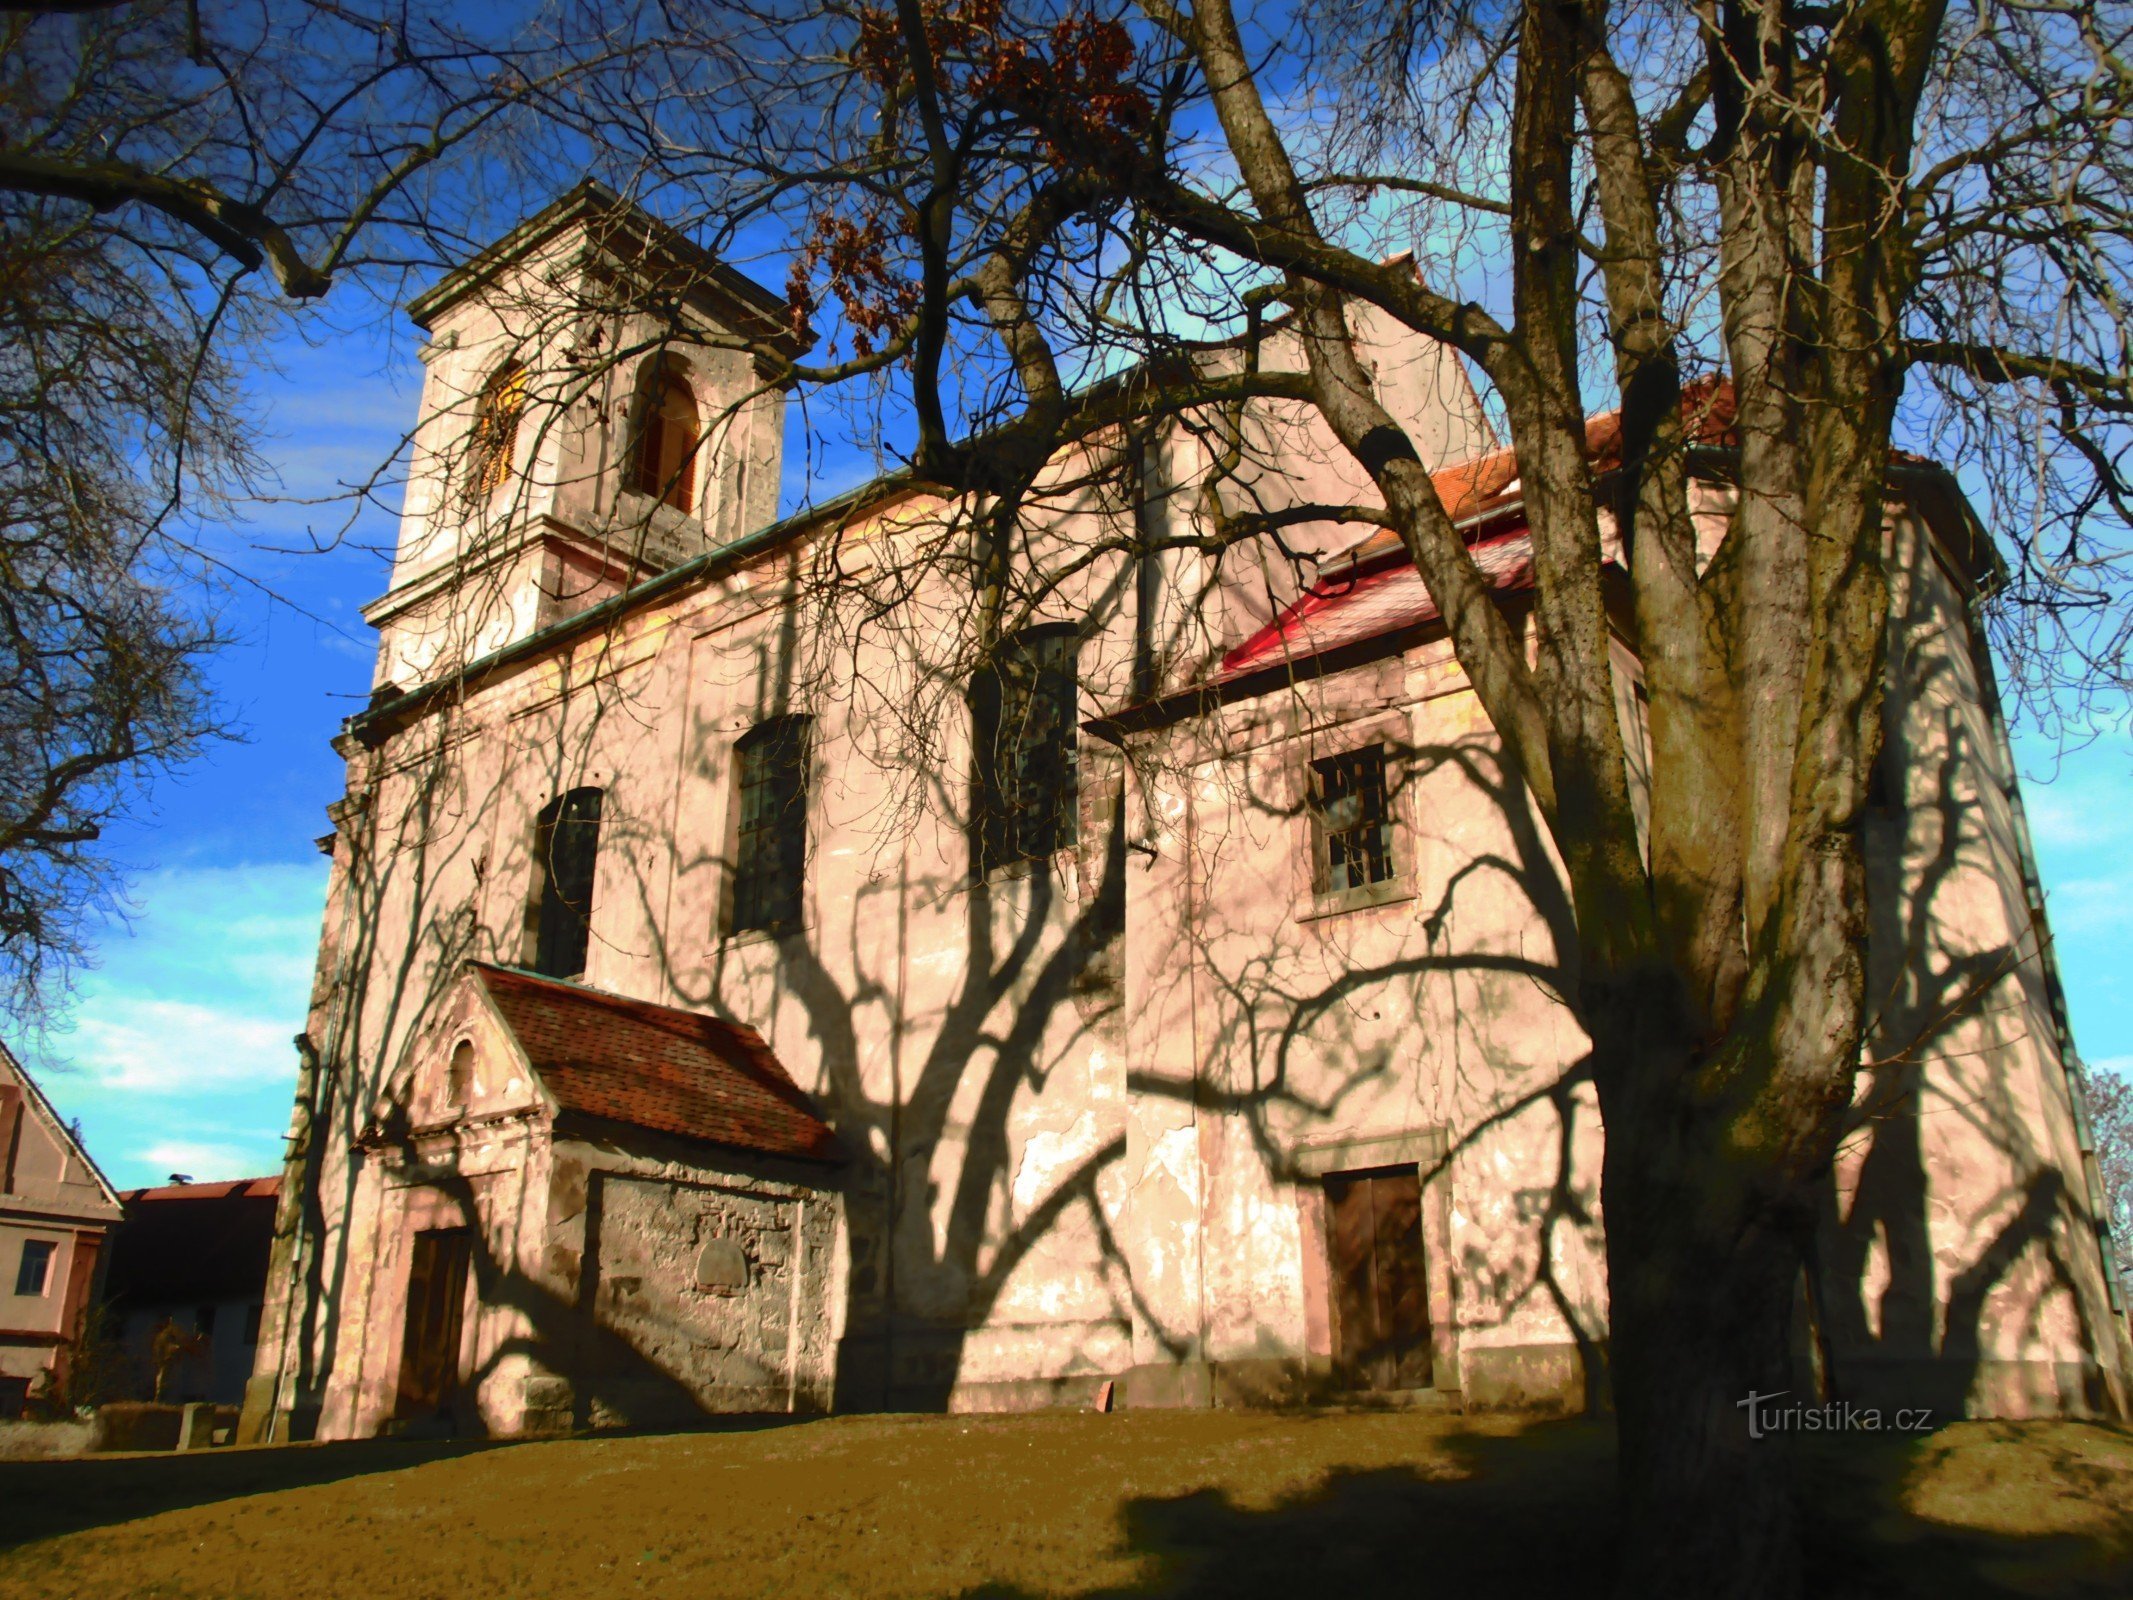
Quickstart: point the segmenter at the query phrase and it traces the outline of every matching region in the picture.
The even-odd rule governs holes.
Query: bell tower
[[[381,637],[374,689],[403,690],[450,672],[775,519],[779,494],[785,401],[773,374],[796,349],[783,299],[716,259],[633,203],[588,179],[446,277],[409,306],[410,318],[431,337],[421,353],[426,372],[390,588],[363,611]]]

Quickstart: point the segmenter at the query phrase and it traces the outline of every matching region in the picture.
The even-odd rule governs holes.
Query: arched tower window
[[[701,438],[699,410],[689,383],[672,366],[662,363],[644,399],[634,457],[631,486],[635,491],[660,500],[681,512],[688,513],[695,507],[696,452]]]
[[[525,403],[527,373],[523,364],[512,360],[499,369],[485,386],[479,401],[471,444],[467,489],[470,498],[480,499],[502,484],[512,473],[518,430]]]

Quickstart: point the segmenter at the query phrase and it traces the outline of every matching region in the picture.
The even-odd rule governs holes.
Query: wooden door
[[[1431,1378],[1431,1348],[1422,1247],[1419,1173],[1414,1167],[1329,1175],[1325,1180],[1336,1360],[1344,1380],[1357,1387],[1388,1390],[1428,1386]]]
[[[404,1418],[429,1418],[450,1410],[458,1388],[462,1319],[471,1250],[471,1233],[466,1227],[417,1232],[412,1239],[403,1348],[395,1415]]]

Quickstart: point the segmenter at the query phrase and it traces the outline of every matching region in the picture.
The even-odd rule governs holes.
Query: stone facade
[[[413,1236],[459,1218],[501,1258],[474,1275],[465,1369],[494,1431],[640,1419],[647,1396],[686,1394],[695,1408],[991,1408],[1085,1402],[1114,1379],[1128,1404],[1248,1403],[1376,1387],[1405,1402],[1571,1407],[1599,1399],[1606,1335],[1597,1108],[1560,972],[1567,914],[1557,865],[1410,569],[1348,524],[1299,522],[1283,535],[1296,562],[1189,549],[1210,482],[1263,508],[1357,500],[1368,482],[1299,407],[1258,401],[1233,423],[1093,442],[1049,476],[1024,513],[1031,549],[1086,556],[1012,621],[1073,640],[1072,814],[1041,851],[993,862],[980,812],[963,508],[887,480],[782,524],[767,522],[780,433],[775,389],[705,385],[705,485],[695,517],[633,502],[626,462],[643,361],[709,374],[756,302],[697,260],[706,289],[656,330],[637,313],[527,321],[542,297],[696,260],[643,219],[620,267],[581,190],[425,299],[431,373],[393,590],[380,603],[379,695],[339,741],[350,771],[336,826],[284,1245],[287,1313],[270,1317],[252,1412],[339,1436],[373,1431],[391,1411]],[[1988,664],[1967,612],[1988,561],[1945,479],[1917,469],[1892,510],[1891,793],[1875,826],[1876,964],[1888,996],[1803,1316],[1803,1352],[1850,1392],[1916,1392],[1992,1412],[2122,1407],[2127,1332],[2103,1274],[2067,1039]],[[521,1082],[480,1119],[426,1125],[420,1086],[447,1072],[472,962],[540,962],[561,798],[598,792],[581,983],[588,991],[755,1028],[839,1138],[836,1177],[722,1145],[666,1140],[661,1155],[571,1146]],[[1525,581],[1516,487],[1452,358],[1366,322],[1376,380],[1466,516],[1513,616]],[[791,918],[760,928],[739,913],[750,733],[789,716],[804,723],[805,866]],[[566,337],[643,356],[529,393],[508,485],[487,501],[452,494],[451,456],[498,361],[570,373]],[[1370,872],[1335,882],[1316,783],[1361,752],[1386,801]],[[566,595],[534,549],[605,561],[611,578]],[[1635,650],[1623,625],[1620,704],[1634,759],[1642,747]],[[574,1339],[610,1349],[609,1379],[554,1359]],[[1725,489],[1701,489],[1709,539],[1724,529]],[[1371,1317],[1404,1331],[1382,1350],[1356,1334]],[[1278,330],[1261,362],[1302,360]]]

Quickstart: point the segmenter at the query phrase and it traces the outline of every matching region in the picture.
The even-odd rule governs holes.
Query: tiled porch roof
[[[836,1162],[845,1159],[834,1135],[755,1029],[698,1013],[632,999],[510,968],[472,962],[468,966],[561,1111],[703,1142],[811,1161]]]

